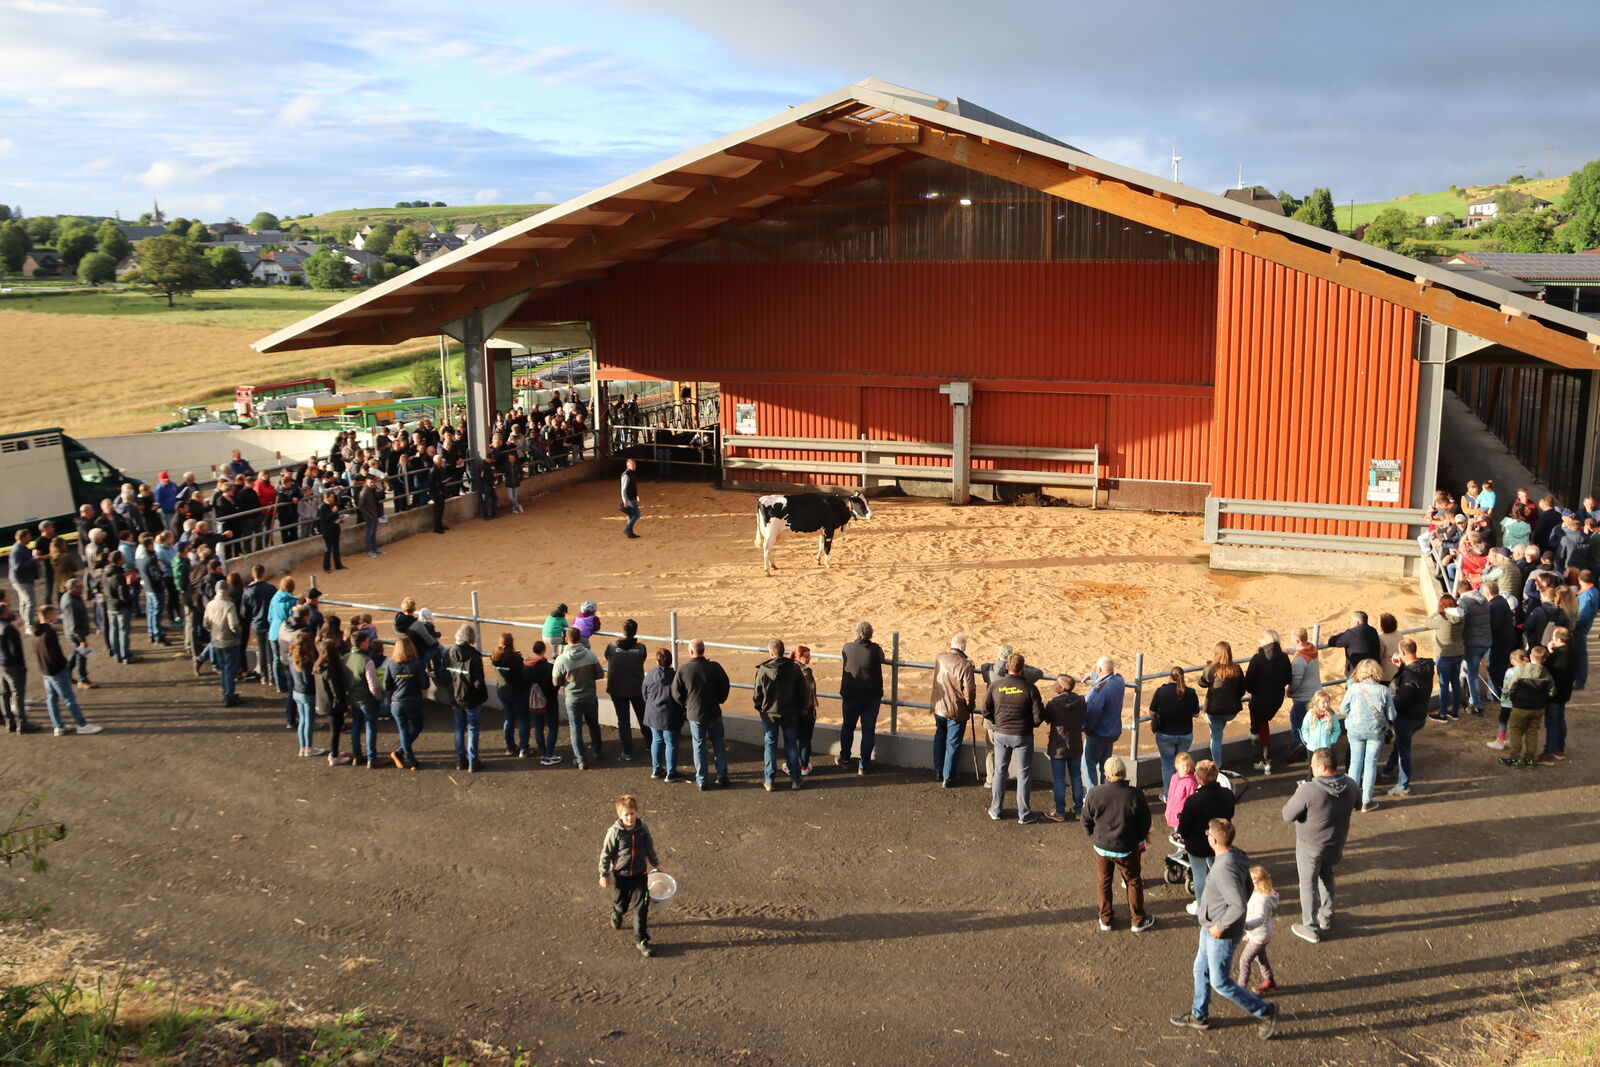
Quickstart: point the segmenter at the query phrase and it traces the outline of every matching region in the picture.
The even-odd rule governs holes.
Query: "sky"
[[[1174,140],[1184,182],[1217,191],[1243,180],[1300,194],[1325,184],[1342,204],[1540,172],[1565,173],[1600,155],[1600,79],[1593,75],[1600,2],[1551,0],[1531,14],[1484,0],[1350,0],[1248,7],[1159,0],[1117,4],[1086,0],[855,0],[586,0],[582,3],[406,0],[239,4],[189,0],[0,0],[0,201],[32,214],[140,215],[157,199],[168,216],[248,219],[261,209],[287,215],[425,199],[461,204],[557,202],[870,75],[944,97],[963,97],[1112,161],[1169,177]]]

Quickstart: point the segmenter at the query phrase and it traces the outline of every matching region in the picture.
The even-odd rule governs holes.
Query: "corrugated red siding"
[[[873,375],[1208,384],[1214,368],[1216,264],[1177,262],[846,263],[662,264],[624,268],[608,279],[570,286],[537,309],[548,320],[584,319],[595,323],[599,357],[609,366],[719,381],[773,370]]]
[[[1213,421],[1212,398],[1173,398],[1114,396],[1108,398],[1102,462],[1118,477],[1159,481],[1206,483],[1210,481]]]
[[[1259,500],[1365,504],[1369,460],[1398,459],[1402,464],[1401,503],[1407,506],[1413,461],[1417,375],[1413,354],[1416,322],[1412,311],[1247,254],[1223,250],[1219,278],[1215,404],[1216,445],[1212,479],[1214,495]],[[1235,517],[1230,526],[1364,536],[1404,536],[1393,526],[1369,523]]]
[[[755,403],[758,435],[832,439],[850,439],[860,436],[859,389],[852,386],[797,387],[792,385],[723,384],[720,395],[721,424],[725,439],[731,446],[739,441],[734,429],[737,404]],[[759,449],[747,453],[754,458],[785,458],[808,461],[837,461],[851,457],[831,452],[794,452]],[[786,480],[804,484],[827,485],[857,485],[854,477],[808,473],[793,473]]]

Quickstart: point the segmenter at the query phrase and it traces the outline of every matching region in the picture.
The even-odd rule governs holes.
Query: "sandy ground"
[[[5,405],[0,405],[0,432],[59,426],[75,437],[147,431],[170,418],[173,407],[199,403],[232,391],[235,385],[302,377],[393,355],[397,349],[384,346],[356,346],[261,355],[248,347],[269,329],[154,323],[106,315],[76,315],[0,310],[0,366],[31,368],[25,388],[8,388]]]
[[[303,583],[312,570],[331,599],[394,606],[407,594],[436,611],[470,614],[470,592],[477,589],[483,617],[540,623],[554,604],[596,600],[606,629],[634,617],[644,634],[669,634],[669,612],[678,610],[680,637],[761,646],[772,636],[835,654],[858,618],[871,620],[885,649],[898,629],[904,659],[930,663],[957,630],[969,635],[969,652],[978,663],[992,661],[997,644],[1008,642],[1049,673],[1086,674],[1099,654],[1114,655],[1131,678],[1135,653],[1144,651],[1147,673],[1204,663],[1216,640],[1229,640],[1242,661],[1253,652],[1264,626],[1288,636],[1295,626],[1323,623],[1326,634],[1344,626],[1351,608],[1394,613],[1405,628],[1420,618],[1414,590],[1402,585],[1321,578],[1210,573],[1197,517],[1066,508],[968,507],[907,498],[874,500],[871,520],[851,523],[835,540],[831,569],[814,563],[815,538],[787,537],[775,551],[776,573],[764,576],[754,538],[755,495],[684,482],[644,486],[640,540],[624,540],[614,484],[604,480],[541,497],[522,514],[463,523],[443,536],[421,535],[388,547],[380,561],[353,555],[348,571],[324,577],[319,562],[298,572]],[[735,680],[748,681],[761,654],[718,651]],[[932,674],[908,670],[902,698],[927,702]],[[818,669],[819,686],[836,691],[839,668],[827,662]],[[1326,655],[1323,664],[1330,675],[1342,667],[1342,655]],[[911,729],[925,722],[924,714],[908,710]],[[537,636],[520,631],[519,648]]]
[[[709,792],[651,781],[643,765],[607,762],[588,772],[493,756],[476,777],[450,771],[448,712],[430,706],[416,774],[297,760],[277,702],[249,687],[242,707],[220,709],[215,686],[136,638],[136,665],[96,664],[101,688],[83,695],[100,737],[0,736],[0,782],[46,793],[44,814],[71,826],[46,872],[4,871],[0,894],[53,901],[52,927],[93,939],[93,955],[220,989],[245,988],[315,1014],[367,1003],[412,1030],[530,1049],[537,1064],[986,1064],[1450,1065],[1483,1062],[1463,1049],[1502,1012],[1545,1005],[1597,980],[1600,843],[1592,697],[1573,702],[1571,759],[1552,768],[1504,772],[1483,745],[1489,723],[1429,724],[1417,739],[1417,795],[1357,818],[1340,872],[1336,937],[1311,947],[1286,932],[1298,910],[1291,834],[1278,813],[1298,774],[1258,778],[1238,809],[1239,844],[1274,873],[1283,901],[1271,956],[1278,971],[1281,1029],[1268,1044],[1231,1004],[1214,1003],[1215,1031],[1178,1032],[1166,1017],[1187,1007],[1197,932],[1176,886],[1149,889],[1154,931],[1132,936],[1121,898],[1113,933],[1095,928],[1092,854],[1079,824],[990,822],[980,789],[941,790],[923,773],[888,770],[865,780],[824,767],[801,792],[763,793],[757,752],[733,745],[734,789]],[[637,793],[680,898],[652,918],[658,957],[645,961],[607,922],[607,895],[595,885],[595,861],[615,795]],[[1159,882],[1158,841],[1144,869]]]

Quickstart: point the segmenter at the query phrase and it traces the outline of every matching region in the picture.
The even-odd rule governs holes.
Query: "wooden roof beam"
[[[623,197],[609,197],[588,206],[585,210],[610,213],[647,214],[673,202],[669,200],[660,201]]]
[[[1420,290],[1412,276],[1397,275],[1349,255],[1329,255],[1326,249],[1301,243],[1278,231],[1262,228],[1253,230],[1238,220],[1186,202],[1166,202],[1149,192],[1117,179],[1101,177],[1085,181],[1064,163],[952,133],[907,146],[907,151],[939,159],[1203,243],[1253,255],[1411,309],[1431,319],[1551,362],[1578,369],[1600,369],[1600,360],[1588,342],[1528,316],[1512,314],[1439,285]]]
[[[652,179],[653,184],[694,189],[714,189],[717,181],[716,176],[683,171],[677,171],[671,173],[658,176]]]
[[[754,160],[762,162],[780,162],[793,154],[781,149],[769,146],[750,143],[744,143],[731,146],[723,150],[724,154],[740,158]]]

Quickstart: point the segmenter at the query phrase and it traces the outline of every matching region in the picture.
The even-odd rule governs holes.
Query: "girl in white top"
[[[1275,975],[1266,951],[1273,934],[1273,920],[1279,901],[1279,894],[1274,890],[1271,875],[1264,866],[1252,866],[1250,870],[1254,890],[1247,903],[1244,935],[1239,952],[1237,981],[1259,995],[1276,989]],[[1259,966],[1263,980],[1252,988],[1249,982],[1252,961]]]

